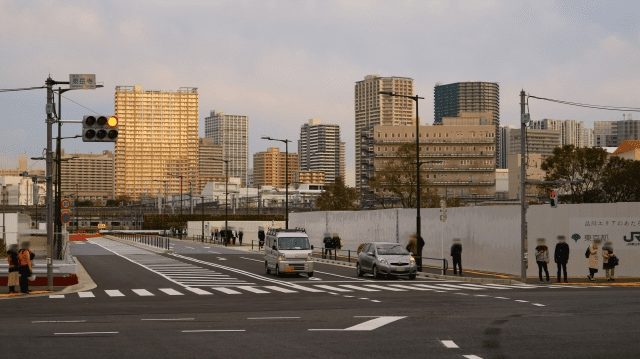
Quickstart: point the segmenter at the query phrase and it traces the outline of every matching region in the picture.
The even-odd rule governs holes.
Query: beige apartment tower
[[[404,77],[381,77],[377,75],[367,75],[363,81],[356,82],[355,89],[355,177],[356,187],[360,193],[367,192],[369,188],[369,180],[374,174],[373,126],[404,126],[415,125],[414,100],[407,98],[384,95],[380,95],[379,91],[390,91],[396,94],[414,96],[414,86],[413,79]]]
[[[214,144],[222,146],[222,158],[229,161],[228,167],[229,171],[229,177],[233,177],[240,178],[243,183],[247,182],[247,177],[249,165],[248,144],[248,130],[249,120],[247,116],[226,114],[222,111],[216,110],[210,111],[210,116],[205,118],[205,137],[213,139]]]
[[[253,165],[254,187],[259,188],[262,186],[274,186],[278,188],[285,188],[285,171],[286,173],[285,153],[280,151],[279,147],[269,147],[267,151],[255,153],[253,159]],[[288,174],[288,181],[290,185],[294,183],[295,173],[300,171],[300,166],[299,155],[296,153],[289,153]]]
[[[66,154],[63,149],[60,156],[63,160],[61,170],[61,193],[63,198],[77,197],[80,201],[87,200],[91,200],[98,204],[104,204],[108,200],[115,198],[115,186],[114,182],[115,174],[115,164],[113,152],[106,150],[99,154],[84,154],[80,153]]]
[[[194,189],[195,193],[201,193],[208,182],[224,182],[226,178],[224,172],[224,162],[219,160],[223,157],[222,145],[216,145],[212,138],[199,138],[198,155],[198,176],[196,188]]]
[[[115,113],[119,121],[119,137],[115,145],[115,187],[116,197],[125,196],[135,199],[148,196],[180,194],[181,188],[183,193],[188,193],[188,181],[195,182],[198,174],[198,108],[199,104],[197,88],[183,87],[176,91],[145,90],[140,86],[117,86],[115,93]]]

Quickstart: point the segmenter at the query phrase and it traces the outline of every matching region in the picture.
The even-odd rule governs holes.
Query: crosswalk
[[[357,284],[318,284],[312,285],[291,283],[287,285],[268,285],[264,286],[246,285],[195,287],[186,286],[179,288],[133,289],[119,290],[115,289],[87,291],[69,294],[48,296],[53,299],[70,298],[74,297],[87,299],[106,296],[111,298],[128,297],[146,297],[169,296],[202,295],[276,294],[315,293],[350,293],[365,292],[369,293],[380,292],[401,292],[416,291],[440,293],[454,293],[462,291],[470,291],[475,292],[489,290],[506,291],[516,289],[528,289],[532,290],[550,288],[549,286],[541,286],[521,284],[507,285],[491,284],[451,283],[429,282],[429,284],[416,283],[410,284]],[[581,287],[567,286],[563,288],[587,288]]]

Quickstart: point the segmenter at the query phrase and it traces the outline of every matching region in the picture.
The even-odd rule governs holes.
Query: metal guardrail
[[[164,237],[155,235],[132,234],[116,233],[110,235],[112,235],[118,238],[158,248],[169,250],[170,248],[170,240],[168,237]]]
[[[348,261],[346,262],[351,263],[352,253],[356,254],[355,261],[357,261],[357,257],[359,252],[355,250],[347,250],[330,248],[326,248],[322,247],[320,255],[322,259],[328,259],[339,260]],[[421,268],[418,269],[421,271],[425,268],[440,268],[442,271],[442,275],[446,274],[446,270],[448,269],[448,262],[446,258],[441,258],[421,257],[423,261]],[[442,261],[442,266],[437,266],[425,265],[424,260]],[[343,254],[346,252],[346,255]]]

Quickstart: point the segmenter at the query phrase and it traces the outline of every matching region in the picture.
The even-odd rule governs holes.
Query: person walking
[[[545,243],[545,238],[540,238],[537,240],[538,244],[535,249],[536,251],[536,262],[538,266],[539,270],[539,277],[540,283],[543,283],[542,271],[544,270],[546,277],[546,283],[550,282],[548,269],[547,265],[549,261],[548,248]]]
[[[18,248],[18,244],[12,244],[9,248],[7,252],[7,258],[9,266],[9,273],[8,280],[9,294],[17,293],[16,288],[19,284],[20,275],[19,274]]]
[[[565,272],[564,273],[564,283],[568,283],[567,276],[567,265],[569,257],[569,246],[565,240],[565,236],[561,235],[557,236],[558,242],[556,245],[554,253],[554,261],[557,265],[557,283],[561,283],[561,271]]]
[[[335,252],[334,259],[338,260],[337,259],[338,251],[339,250],[343,247],[343,243],[337,232],[335,232],[334,231],[332,240],[333,244],[333,247]]]
[[[241,229],[238,233],[239,244],[242,245],[243,233],[243,232]]]
[[[610,260],[614,253],[613,251],[612,242],[607,241],[602,248],[603,264],[603,269],[605,270],[605,274],[608,281],[615,281],[614,277],[615,267],[613,260]]]
[[[329,258],[331,257],[331,253],[333,248],[334,248],[333,243],[333,239],[329,233],[325,233],[324,236],[323,240],[324,248],[323,258],[326,258],[328,253]]]
[[[463,276],[462,272],[461,261],[461,257],[462,247],[460,238],[455,238],[451,247],[450,254],[452,258],[453,264],[453,269],[454,275],[456,275]],[[458,275],[458,271],[459,269],[459,273]]]
[[[422,271],[422,255],[421,257],[423,246],[424,248],[425,243],[422,237],[418,237],[414,232],[410,236],[409,242],[406,247],[406,248],[413,256],[416,262],[417,267],[417,271]]]
[[[29,278],[32,273],[32,259],[36,256],[30,249],[30,242],[26,241],[21,243],[21,248],[17,256],[19,265],[20,281],[20,288],[22,293],[28,294],[28,284]]]
[[[598,272],[599,259],[598,258],[598,250],[600,241],[596,240],[588,247],[589,259],[588,266],[589,270],[589,274],[587,277],[591,282],[595,281],[594,275]]]

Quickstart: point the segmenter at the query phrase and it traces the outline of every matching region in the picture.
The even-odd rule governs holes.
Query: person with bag
[[[595,281],[594,275],[598,272],[598,266],[599,262],[598,255],[598,249],[600,241],[596,239],[588,248],[589,259],[588,266],[589,270],[589,274],[587,277],[591,282]]]
[[[548,248],[545,243],[545,238],[540,238],[537,240],[538,244],[535,249],[536,251],[536,262],[538,266],[539,270],[539,277],[540,283],[545,283],[543,282],[542,271],[544,270],[546,277],[546,283],[550,282],[548,269],[547,265],[549,261]]]
[[[603,268],[605,271],[607,281],[615,281],[614,277],[615,267],[618,264],[613,262],[618,260],[613,251],[612,242],[607,241],[602,248],[603,264]]]
[[[32,259],[36,256],[33,252],[29,250],[30,246],[30,242],[26,241],[21,243],[21,248],[17,256],[19,265],[20,281],[20,289],[23,294],[28,294],[28,284],[29,278],[32,274]]]
[[[569,257],[569,246],[565,240],[565,236],[560,235],[557,237],[558,241],[556,245],[554,253],[554,260],[557,265],[557,283],[561,283],[561,276],[562,270],[564,273],[564,283],[568,283],[567,276],[567,265]]]
[[[9,248],[7,252],[7,258],[9,266],[9,273],[8,280],[9,294],[18,293],[15,289],[19,284],[19,272],[18,249],[18,244],[12,244]]]
[[[334,248],[333,243],[333,239],[329,233],[325,233],[323,240],[324,248],[323,258],[326,258],[328,253],[330,259],[332,250]]]
[[[462,247],[460,238],[455,238],[452,245],[450,250],[450,254],[452,258],[453,266],[453,271],[454,275],[456,275],[463,276],[462,272],[461,261],[461,257]],[[459,275],[458,272],[458,268],[459,270]]]

